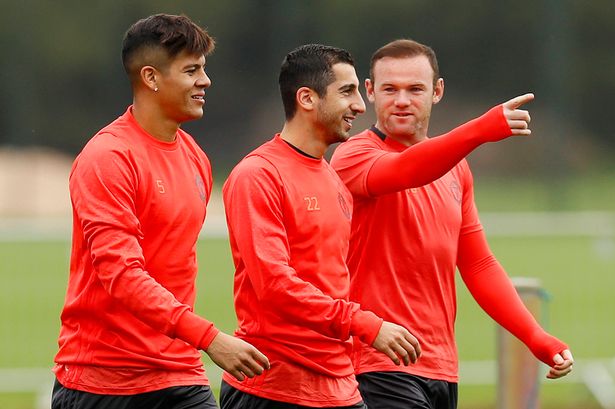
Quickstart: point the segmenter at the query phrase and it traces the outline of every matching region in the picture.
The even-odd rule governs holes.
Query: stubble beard
[[[330,145],[348,140],[349,136],[349,132],[344,129],[346,122],[342,119],[333,115],[331,115],[327,112],[323,110],[318,110],[318,119],[319,123],[323,126],[327,134],[327,143]]]

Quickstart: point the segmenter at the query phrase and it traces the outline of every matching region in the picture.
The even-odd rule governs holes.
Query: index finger
[[[528,93],[523,95],[515,97],[504,103],[504,107],[509,109],[514,110],[527,103],[533,100],[534,98],[534,94],[532,93]]]
[[[259,350],[255,349],[254,354],[254,358],[261,364],[264,369],[270,369],[270,363],[267,357],[262,353]]]

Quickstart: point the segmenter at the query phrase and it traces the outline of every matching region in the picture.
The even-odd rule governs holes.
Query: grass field
[[[569,343],[577,360],[597,358],[615,357],[615,327],[612,316],[615,309],[615,298],[612,294],[615,287],[615,251],[613,242],[586,237],[527,237],[505,238],[497,237],[490,240],[493,251],[511,276],[530,276],[540,278],[551,297],[545,323],[549,330]],[[0,242],[0,363],[0,368],[29,367],[50,367],[56,350],[56,339],[59,326],[59,313],[63,302],[70,245],[65,241],[34,242]],[[223,330],[231,332],[236,322],[232,306],[232,269],[228,245],[225,239],[206,239],[199,243],[199,259],[201,270],[197,311],[215,322]],[[495,356],[495,325],[473,302],[464,287],[460,285],[457,330],[461,360],[492,360]],[[583,384],[549,382],[542,387],[542,408],[591,408],[598,407]],[[460,390],[460,408],[495,408],[495,385],[472,386],[463,384],[462,378]],[[32,409],[34,397],[28,394],[0,394],[0,409]]]

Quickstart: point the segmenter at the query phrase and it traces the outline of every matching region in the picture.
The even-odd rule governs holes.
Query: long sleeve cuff
[[[512,135],[512,131],[503,113],[503,105],[500,104],[492,108],[481,116],[466,123],[455,129],[463,129],[464,133],[478,139],[479,143],[498,141]]]
[[[357,310],[354,314],[351,321],[350,334],[359,338],[363,342],[371,346],[376,338],[379,332],[383,322],[383,320],[370,311]]]
[[[219,332],[212,322],[209,321],[188,310],[180,318],[177,324],[175,332],[176,337],[181,339],[199,349],[206,350]]]
[[[554,364],[553,357],[557,354],[568,348],[566,344],[557,338],[551,335],[540,328],[534,332],[529,340],[528,339],[527,345],[534,355],[541,361],[549,366],[553,366]]]

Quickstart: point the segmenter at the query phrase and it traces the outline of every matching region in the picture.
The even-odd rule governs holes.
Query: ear
[[[374,103],[375,98],[374,95],[374,85],[371,80],[372,79],[367,78],[366,80],[365,78],[365,83],[366,95],[370,103]]]
[[[437,104],[443,97],[444,91],[444,82],[443,78],[438,78],[438,79],[434,88],[433,100],[433,104]]]
[[[296,100],[297,106],[303,109],[303,110],[310,111],[315,109],[315,105],[318,99],[318,96],[315,91],[308,87],[302,87],[297,90],[296,95]]]
[[[153,92],[158,90],[156,79],[157,80],[158,71],[154,67],[150,66],[143,66],[140,71],[140,78],[145,87],[150,88]]]

